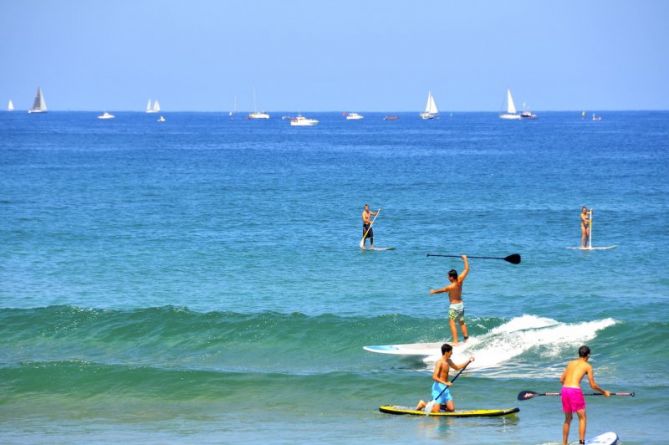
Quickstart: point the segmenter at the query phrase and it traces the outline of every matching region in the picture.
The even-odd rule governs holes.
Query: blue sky
[[[163,110],[229,111],[236,95],[239,110],[252,109],[254,88],[259,109],[293,111],[417,111],[423,108],[428,90],[432,90],[441,111],[500,111],[506,88],[511,87],[518,105],[525,101],[533,110],[556,110],[669,109],[669,1],[566,0],[562,1],[515,0],[503,1],[331,1],[279,0],[253,1],[66,1],[0,0],[0,98],[3,108],[10,97],[19,109],[29,108],[37,86],[43,87],[50,110],[142,110],[149,98],[160,99]]]

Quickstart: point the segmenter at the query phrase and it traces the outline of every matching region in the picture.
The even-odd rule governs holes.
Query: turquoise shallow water
[[[663,409],[668,396],[669,277],[666,266],[669,243],[669,112],[607,113],[601,122],[582,121],[579,113],[545,113],[533,122],[503,122],[488,113],[457,114],[427,123],[408,113],[395,122],[383,121],[381,114],[367,114],[364,121],[347,122],[338,113],[323,113],[318,128],[291,128],[285,120],[254,122],[213,113],[173,113],[164,125],[141,113],[118,113],[114,121],[98,121],[92,113],[53,113],[42,116],[0,113],[0,391],[0,434],[3,443],[177,442],[182,443],[296,442],[355,443],[369,442],[552,443],[559,441],[562,416],[558,399],[515,400],[519,390],[554,391],[563,365],[583,342],[592,346],[597,379],[607,389],[638,392],[635,399],[589,399],[589,432],[617,431],[625,443],[666,443]],[[446,270],[461,267],[460,260],[426,257],[426,252],[503,256],[518,252],[524,259],[517,267],[500,260],[473,260],[464,295],[476,362],[453,387],[459,408],[521,407],[518,417],[507,419],[429,419],[396,417],[377,413],[380,403],[410,404],[429,395],[431,363],[363,352],[362,345],[440,341],[449,337],[444,299],[426,295],[429,288],[444,285]],[[397,247],[388,253],[359,251],[361,206],[384,207],[375,227],[376,244]],[[617,245],[612,251],[572,251],[579,238],[578,214],[581,204],[594,207],[593,245]]]

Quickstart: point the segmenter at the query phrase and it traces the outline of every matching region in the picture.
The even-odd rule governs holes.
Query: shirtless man
[[[448,293],[450,302],[449,311],[449,323],[452,335],[454,345],[458,345],[458,336],[456,326],[456,320],[459,324],[465,341],[466,342],[468,338],[468,332],[464,317],[464,304],[462,300],[462,287],[465,279],[469,272],[468,256],[464,255],[462,257],[465,267],[459,276],[455,269],[449,270],[448,277],[450,284],[440,289],[430,289],[430,294]]]
[[[568,439],[573,412],[577,413],[579,420],[579,444],[585,444],[586,425],[587,421],[585,409],[585,400],[580,385],[582,378],[586,375],[588,376],[590,387],[607,397],[610,397],[610,392],[599,387],[595,381],[592,367],[588,362],[591,351],[588,346],[581,346],[578,351],[579,357],[578,359],[570,361],[561,376],[560,381],[563,386],[561,390],[561,395],[564,414],[565,418],[562,430],[563,434],[563,445],[568,445]]]
[[[374,237],[373,230],[371,226],[371,217],[377,215],[379,211],[375,212],[370,210],[368,204],[365,204],[362,214],[363,228],[363,240],[361,246],[363,249],[367,239],[370,239],[370,247],[373,248],[374,246]]]
[[[436,362],[432,378],[434,382],[432,386],[432,398],[436,403],[433,404],[431,412],[447,411],[451,412],[455,410],[453,399],[449,388],[452,383],[448,380],[449,374],[449,368],[456,370],[461,370],[469,363],[475,360],[472,356],[468,361],[457,366],[451,359],[452,353],[452,347],[449,343],[444,343],[441,348],[442,353],[442,357]],[[427,405],[426,401],[420,400],[415,409],[418,410],[423,410]]]
[[[580,216],[581,224],[581,248],[587,248],[589,243],[590,235],[590,222],[592,214],[587,208],[588,207],[583,206]]]

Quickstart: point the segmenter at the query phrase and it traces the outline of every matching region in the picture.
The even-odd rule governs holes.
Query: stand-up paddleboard
[[[614,445],[618,444],[619,440],[618,435],[614,432],[606,432],[595,437],[591,439],[585,441],[585,445]]]
[[[567,247],[568,249],[573,250],[591,251],[604,250],[608,250],[613,249],[617,247],[617,245],[612,245],[608,246],[598,246],[580,247],[576,246],[572,247]]]
[[[395,247],[363,247],[362,250],[373,251],[384,251],[395,250]]]
[[[519,408],[491,409],[469,410],[456,410],[452,412],[446,412],[426,413],[421,410],[416,410],[410,407],[394,405],[385,405],[379,407],[379,411],[387,414],[404,415],[443,417],[494,417],[511,415],[519,412]]]
[[[384,354],[407,356],[417,356],[426,357],[438,355],[441,355],[441,347],[444,342],[435,342],[431,343],[417,343],[409,344],[387,345],[378,345],[364,346],[363,349],[369,352]],[[454,352],[463,349],[467,345],[459,344],[454,346]]]
[[[609,250],[617,247],[616,245],[604,246],[598,246],[594,247],[592,244],[593,222],[593,209],[590,209],[589,213],[590,229],[588,240],[588,246],[570,247],[570,249],[574,249],[587,251],[604,250]]]

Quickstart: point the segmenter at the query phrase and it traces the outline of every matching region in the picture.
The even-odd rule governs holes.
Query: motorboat
[[[298,115],[290,120],[290,125],[293,126],[299,126],[303,127],[310,126],[314,126],[318,125],[319,121],[319,120],[315,119],[307,118],[301,115]]]

